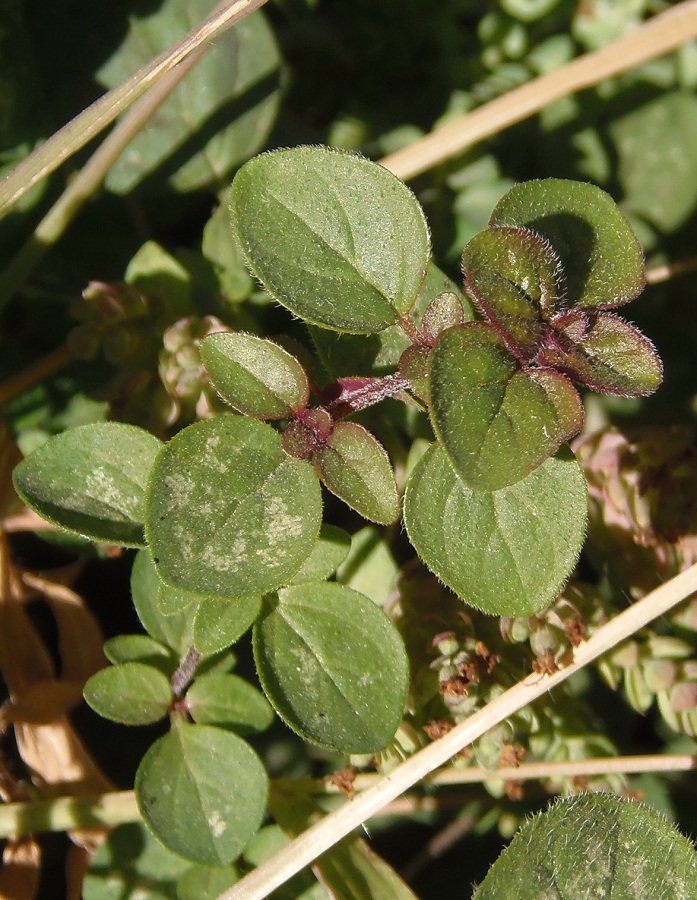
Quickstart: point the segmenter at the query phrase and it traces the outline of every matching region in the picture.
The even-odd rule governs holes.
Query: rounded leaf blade
[[[263,154],[247,162],[238,172],[232,185],[231,206],[233,228],[251,269],[278,301],[308,322],[340,331],[363,333],[377,332],[391,325],[414,305],[429,258],[429,235],[423,212],[413,193],[389,171],[355,154],[317,146],[306,146]]]
[[[280,436],[267,424],[236,416],[224,416],[194,424],[175,436],[159,456],[149,482],[146,521],[147,538],[158,573],[166,583],[192,591],[226,597],[241,597],[264,593],[285,584],[309,556],[319,531],[321,508],[320,484],[308,462],[287,458],[281,447]]]
[[[573,570],[584,540],[587,515],[587,491],[583,471],[569,450],[565,449],[516,484],[495,492],[474,491],[457,477],[442,446],[434,444],[417,464],[407,485],[405,497],[405,523],[410,541],[425,564],[466,603],[492,615],[527,616],[538,612],[551,602]]]
[[[296,358],[272,341],[241,332],[219,332],[208,336],[202,343],[201,352],[203,363],[212,382],[221,398],[243,414],[262,419],[274,419],[285,418],[305,408],[309,398],[309,383],[304,370]]]
[[[494,209],[489,224],[493,226],[521,226],[536,232],[548,241],[562,262],[567,282],[567,300],[569,304],[592,308],[603,308],[621,305],[635,298],[645,286],[642,248],[628,221],[608,194],[592,184],[562,179],[545,179],[519,183],[507,192]]]
[[[172,700],[172,689],[168,678],[158,669],[140,662],[127,662],[105,668],[89,678],[84,689],[84,697],[89,706],[101,716],[126,725],[144,725],[154,723],[165,717]]]
[[[256,665],[264,691],[281,718],[303,738],[321,746],[349,753],[370,753],[384,748],[394,735],[402,717],[408,681],[408,662],[402,641],[392,622],[370,599],[335,582],[294,586],[280,591],[278,597],[267,600],[267,609],[254,627],[254,652]]]
[[[195,722],[203,724],[211,724],[230,729],[241,735],[263,731],[270,727],[274,719],[273,709],[263,695],[244,679],[232,674],[223,673],[206,675],[196,678],[186,694],[186,706]]]
[[[576,898],[609,897],[625,900],[654,897],[669,897],[673,900],[689,900],[697,895],[697,855],[691,842],[651,807],[608,794],[594,793],[557,800],[548,810],[525,823],[493,866],[475,893],[473,900],[536,900],[541,897],[561,897]]]
[[[127,546],[142,546],[144,542],[143,527],[146,485],[149,472],[162,445],[158,439],[144,429],[121,423],[96,423],[73,428],[48,440],[18,465],[14,472],[14,486],[23,501],[48,521],[96,540]]]
[[[397,518],[399,513],[399,500],[393,470],[386,452],[374,436],[363,427],[354,422],[340,422],[335,426],[325,446],[319,449],[314,456],[315,469],[328,489],[367,519],[382,524],[389,524]]]
[[[178,722],[172,731],[155,742],[142,759],[136,775],[135,790],[139,809],[147,824],[167,848],[189,859],[211,866],[226,865],[238,857],[263,820],[268,789],[268,780],[262,763],[248,744],[232,732],[211,726]]]

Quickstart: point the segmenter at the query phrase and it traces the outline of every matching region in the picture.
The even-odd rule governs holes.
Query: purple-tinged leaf
[[[491,228],[474,236],[465,248],[463,256],[463,269],[469,290],[484,317],[502,336],[513,353],[523,360],[531,359],[547,333],[548,323],[564,294],[563,275],[559,258],[547,242],[537,234],[522,228]]]
[[[608,313],[586,313],[580,311],[564,315],[559,332],[570,341],[566,348],[561,344],[545,348],[538,361],[567,373],[573,379],[594,390],[625,396],[646,396],[651,394],[660,386],[663,375],[662,364],[651,342],[634,327],[618,316]]]
[[[609,195],[594,185],[561,179],[544,179],[517,184],[498,202],[490,220],[490,226],[516,226],[534,230],[549,242],[561,259],[566,276],[569,304],[594,309],[616,307],[634,299],[644,287],[643,251],[628,221]]]

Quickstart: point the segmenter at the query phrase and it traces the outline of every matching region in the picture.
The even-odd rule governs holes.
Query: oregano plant
[[[271,725],[271,709],[306,741],[347,754],[376,754],[405,741],[399,734],[409,687],[409,662],[402,636],[381,606],[335,577],[350,547],[350,537],[323,517],[322,486],[370,523],[389,527],[401,514],[416,555],[463,604],[496,616],[526,617],[548,608],[575,567],[587,526],[587,494],[583,472],[567,444],[582,426],[583,409],[577,386],[630,396],[647,395],[661,384],[661,364],[649,341],[611,310],[637,296],[643,285],[642,252],[624,216],[604,191],[587,184],[549,179],[516,185],[497,203],[488,226],[464,247],[462,291],[439,272],[430,258],[428,226],[415,195],[389,171],[359,156],[313,145],[263,154],[242,166],[231,187],[231,231],[250,269],[271,297],[309,325],[319,360],[312,370],[294,345],[222,326],[200,339],[201,364],[227,410],[185,427],[165,443],[135,426],[106,423],[73,428],[46,442],[16,467],[13,482],[20,497],[48,521],[97,541],[138,548],[132,579],[133,602],[148,635],[120,636],[104,647],[112,665],[89,678],[84,694],[92,709],[116,722],[140,726],[169,718],[170,728],[144,755],[134,786],[143,819],[167,848],[205,867],[233,863],[262,824],[268,789],[266,768],[245,738]],[[434,439],[404,467],[398,483],[389,453],[370,428],[372,406],[389,401],[417,418]],[[233,673],[230,648],[250,627],[262,694]]]

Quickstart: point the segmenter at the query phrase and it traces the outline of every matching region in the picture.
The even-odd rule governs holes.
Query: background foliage
[[[352,3],[342,0],[276,0],[223,37],[135,140],[62,238],[2,307],[0,376],[7,386],[15,375],[61,347],[60,365],[3,394],[2,503],[21,615],[3,609],[0,660],[5,686],[3,766],[7,771],[6,801],[130,788],[143,754],[154,773],[169,772],[172,742],[191,745],[191,768],[182,775],[183,792],[208,779],[208,750],[233,755],[262,792],[266,776],[234,732],[248,738],[270,778],[318,778],[349,763],[368,769],[371,755],[349,757],[304,743],[271,713],[258,691],[249,636],[236,643],[260,611],[254,596],[232,626],[215,603],[215,585],[178,584],[182,591],[153,602],[143,586],[152,576],[140,555],[130,584],[133,554],[116,546],[143,541],[127,518],[119,534],[75,526],[101,544],[35,529],[22,519],[6,475],[22,454],[69,427],[110,419],[152,431],[123,462],[147,458],[187,424],[207,420],[171,443],[170,460],[194,436],[219,427],[224,406],[204,374],[199,348],[204,337],[224,326],[277,340],[304,365],[316,379],[392,371],[404,347],[393,329],[360,339],[309,327],[273,302],[249,274],[227,219],[228,187],[238,166],[259,150],[320,143],[379,159],[452,119],[625,33],[671,4],[647,0],[536,0]],[[587,434],[574,444],[591,490],[589,538],[571,584],[548,611],[528,617],[487,617],[464,605],[418,564],[402,528],[373,525],[325,493],[331,557],[320,578],[336,571],[334,591],[357,591],[388,611],[405,640],[410,666],[408,714],[375,765],[383,771],[483,705],[526,672],[556,665],[579,639],[627,604],[694,561],[696,472],[693,298],[697,281],[687,272],[662,283],[656,277],[626,313],[656,344],[666,369],[663,388],[650,398],[584,395]],[[515,183],[537,178],[569,178],[596,183],[617,201],[640,239],[650,273],[664,263],[693,259],[697,206],[697,44],[690,42],[676,52],[562,100],[410,182],[427,215],[435,264],[422,291],[424,306],[449,278],[459,292],[461,250],[488,223],[493,207]],[[697,679],[694,662],[695,607],[690,603],[605,657],[600,664],[479,740],[466,763],[494,768],[503,761],[581,759],[618,753],[695,752]],[[103,7],[77,0],[70,9],[40,0],[6,0],[0,13],[0,164],[7,171],[59,126],[206,16],[213,4],[120,0]],[[496,781],[425,793],[436,800],[408,816],[380,818],[369,825],[373,845],[422,897],[455,896],[453,886],[478,882],[526,813],[543,808],[550,794],[586,787],[640,796],[691,835],[696,828],[691,777],[644,775],[530,782]],[[87,900],[107,898],[115,874],[154,897],[215,897],[315,818],[315,800],[284,797],[280,789],[268,799],[276,824],[266,824],[246,846],[201,845],[194,864],[162,848],[140,824],[126,824],[112,832],[91,863],[83,891]],[[94,838],[77,830],[72,847],[59,837],[7,842],[1,879],[23,878],[23,896],[53,896],[61,879],[75,898]],[[386,446],[401,487],[433,437],[423,413],[389,399],[356,417]],[[23,199],[0,223],[1,262],[8,265],[89,153],[85,150]],[[193,638],[205,650],[204,669],[191,687],[195,722],[219,736],[200,748],[185,724],[164,736],[169,679]],[[331,885],[350,885],[357,871],[386,891],[396,876],[356,837],[323,873]],[[298,583],[256,632],[257,653],[272,653],[277,635],[301,634],[304,588]],[[306,403],[304,380],[295,368],[280,409]],[[274,703],[286,723],[326,748],[333,742],[300,726],[280,695]],[[90,706],[129,727],[100,718],[78,701],[87,678],[120,680],[116,689],[93,679]],[[304,874],[289,885],[287,897],[327,895]],[[408,531],[417,548],[440,523],[415,520]],[[275,460],[269,426],[244,420],[269,455]],[[193,619],[186,591],[210,592]],[[113,696],[130,692],[143,703],[113,709]],[[415,247],[426,246],[422,221],[410,221]],[[251,808],[242,829],[254,834],[262,812]],[[391,510],[378,509],[368,519],[390,523]],[[264,686],[271,697],[280,690],[267,675]]]

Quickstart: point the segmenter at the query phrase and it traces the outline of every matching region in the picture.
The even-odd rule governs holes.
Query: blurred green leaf
[[[222,184],[234,168],[262,147],[276,116],[279,98],[279,72],[280,58],[273,34],[261,13],[257,12],[245,18],[221,36],[152,116],[147,127],[137,135],[109,172],[106,187],[117,194],[127,194],[148,175],[162,167],[174,190],[185,192]],[[107,88],[115,87],[202,22],[215,6],[214,0],[190,0],[185,4],[172,0],[166,0],[157,12],[145,18],[131,18],[129,34],[119,49],[98,72],[98,80]]]
[[[190,866],[190,862],[166,849],[151,833],[142,821],[117,826],[110,832],[91,860],[82,885],[82,900],[123,900],[127,897],[145,900],[177,900],[176,883],[183,872]]]
[[[692,215],[697,205],[697,98],[689,92],[674,92],[665,94],[621,116],[610,124],[610,131],[618,156],[617,174],[624,190],[628,210],[643,216],[664,233],[674,232]]]

